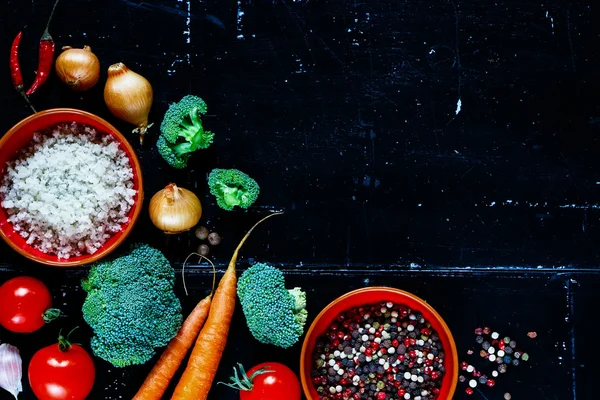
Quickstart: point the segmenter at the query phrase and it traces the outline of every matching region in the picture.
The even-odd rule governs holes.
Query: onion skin
[[[152,198],[149,205],[149,212],[152,223],[166,234],[178,234],[189,230],[199,223],[202,213],[202,207],[199,198],[192,192],[186,189],[177,187],[174,183],[170,183],[169,185],[155,194]]]
[[[56,60],[55,67],[56,72],[59,79],[70,87],[73,91],[85,91],[91,89],[99,81],[100,75],[100,63],[98,58],[91,50],[90,46],[85,46],[81,49],[73,48],[69,46],[63,46],[63,51]]]
[[[104,97],[106,105],[113,115],[136,126],[133,132],[140,134],[140,144],[142,144],[147,130],[151,125],[148,124],[148,116],[152,105],[153,97],[153,90],[149,81],[142,76],[132,71],[122,63],[117,63],[110,66],[108,70],[108,76],[104,91]]]

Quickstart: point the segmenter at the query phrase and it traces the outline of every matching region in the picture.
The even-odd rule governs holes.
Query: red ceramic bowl
[[[413,294],[397,289],[385,287],[367,287],[350,292],[335,300],[324,309],[315,319],[308,331],[302,347],[300,371],[303,390],[308,400],[318,400],[319,396],[310,379],[310,373],[314,348],[318,337],[325,332],[340,313],[358,307],[383,301],[391,301],[397,304],[402,304],[423,314],[424,318],[429,321],[438,334],[442,343],[445,354],[445,362],[446,374],[444,375],[438,400],[451,400],[458,382],[458,356],[455,342],[449,328],[439,314],[423,300]]]
[[[0,178],[5,173],[7,161],[15,158],[19,150],[29,144],[33,137],[34,132],[41,130],[62,122],[75,122],[89,125],[104,133],[112,135],[118,142],[129,158],[134,174],[134,187],[138,192],[129,215],[129,222],[123,225],[121,230],[112,237],[94,254],[71,258],[67,260],[60,259],[56,256],[46,254],[32,247],[16,232],[8,221],[5,211],[0,206],[0,236],[15,250],[25,257],[43,264],[59,267],[74,267],[94,262],[108,255],[120,245],[130,233],[139,216],[143,203],[143,188],[140,164],[133,149],[124,136],[120,133],[110,124],[101,118],[85,111],[63,108],[65,109],[51,109],[37,113],[21,121],[8,131],[0,140]]]

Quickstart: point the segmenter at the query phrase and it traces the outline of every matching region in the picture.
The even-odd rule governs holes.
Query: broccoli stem
[[[240,190],[237,188],[233,188],[225,184],[220,184],[220,189],[223,193],[223,197],[226,202],[232,206],[237,206],[241,204],[242,200],[239,195],[240,195]]]

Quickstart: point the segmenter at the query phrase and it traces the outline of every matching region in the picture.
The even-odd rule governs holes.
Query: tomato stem
[[[239,369],[239,373],[235,366],[233,369],[235,374],[230,378],[230,383],[218,382],[218,384],[222,384],[237,390],[242,391],[251,391],[254,386],[252,382],[256,376],[276,371],[268,370],[269,366],[264,367],[256,371],[249,377],[248,376],[242,364],[241,363],[237,363]]]
[[[66,337],[62,335],[62,328],[59,332],[58,343],[59,350],[62,352],[66,352],[70,349],[71,345],[70,338],[71,334],[77,329],[79,328],[78,326],[74,328],[67,334],[67,336]]]
[[[42,316],[45,322],[47,323],[51,322],[56,319],[62,315],[62,311],[60,309],[54,308],[50,308],[43,312]]]

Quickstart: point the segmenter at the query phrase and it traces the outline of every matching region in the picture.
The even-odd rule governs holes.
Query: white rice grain
[[[133,187],[133,171],[127,155],[110,135],[100,133],[88,126],[73,123],[57,125],[46,132],[36,132],[32,142],[15,161],[9,162],[0,186],[0,204],[7,212],[9,221],[17,232],[31,245],[45,253],[56,255],[62,259],[94,253],[128,222],[128,215],[134,203],[136,191]]]

